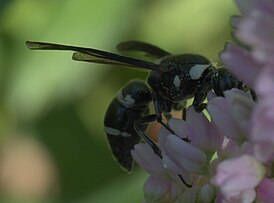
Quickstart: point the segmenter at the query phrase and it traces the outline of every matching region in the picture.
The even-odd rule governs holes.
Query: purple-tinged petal
[[[233,88],[230,90],[228,90],[224,92],[225,97],[229,102],[232,105],[234,101],[234,99],[235,97],[240,99],[244,99],[248,101],[248,100],[252,100],[252,96],[250,92],[251,91],[246,92],[237,88]],[[253,103],[254,105],[254,101],[250,101]]]
[[[153,151],[151,147],[147,144],[145,144],[141,143],[134,146],[134,150],[131,151],[131,154],[133,158],[138,164],[140,166],[150,174],[157,176],[165,176],[165,172],[166,174],[164,167],[162,166],[162,162],[161,158],[156,155]]]
[[[240,144],[233,140],[225,139],[225,141],[223,145],[221,150],[218,151],[218,158],[222,160],[230,158],[240,157],[238,156],[246,154],[250,155],[253,155],[254,153],[254,145],[249,142],[244,142]]]
[[[174,163],[168,156],[164,154],[162,159],[163,167],[169,171],[174,174],[181,174],[181,173],[183,170]]]
[[[188,188],[188,189],[184,191],[184,192],[181,196],[178,202],[196,203],[197,202],[198,190],[199,192],[198,188]]]
[[[250,124],[251,117],[254,106],[255,108],[255,103],[252,99],[250,92],[247,93],[237,89],[233,89],[229,91],[225,91],[224,95],[225,95],[226,100],[229,102],[231,109],[232,116],[237,125],[237,126],[241,131],[243,133],[247,135],[249,134]]]
[[[216,151],[218,152],[218,157],[221,159],[225,159],[235,157],[237,157],[240,151],[240,147],[238,143],[234,140],[232,140],[225,138],[221,150]]]
[[[175,118],[171,118],[169,121],[169,125],[171,129],[175,132],[175,134],[181,138],[187,138],[188,136],[187,126],[185,121],[180,119]]]
[[[249,16],[251,12],[255,10],[259,10],[260,12],[274,15],[274,6],[272,1],[270,0],[236,0],[237,4],[241,12],[244,16]]]
[[[235,193],[230,196],[225,196],[220,193],[218,194],[217,195],[216,199],[214,203],[253,203],[256,197],[256,193],[254,189],[250,189],[243,192],[239,195],[235,194]]]
[[[189,172],[200,174],[207,174],[207,169],[208,163],[205,155],[202,151],[197,148],[186,142],[174,135],[169,135],[166,141],[165,146],[167,153],[167,154],[170,158],[172,160],[180,167],[184,169]]]
[[[273,41],[274,27],[273,18],[272,18],[264,13],[259,12],[257,11],[253,11],[249,17],[242,18],[240,22],[238,31],[236,31],[235,35],[243,42],[252,46],[253,46],[255,47],[253,48],[266,46],[267,47],[273,45],[274,39]]]
[[[222,194],[219,192],[218,192],[216,196],[215,202],[213,203],[228,203],[224,198]]]
[[[168,198],[168,193],[170,189],[171,183],[169,180],[164,179],[154,176],[150,176],[146,181],[143,188],[144,191],[145,201],[150,203],[151,202],[157,202],[166,198]]]
[[[179,185],[174,182],[172,182],[170,192],[170,196],[169,201],[166,202],[172,202],[176,203],[177,201],[180,197],[183,192],[184,192],[185,188],[183,188]]]
[[[209,102],[207,108],[213,122],[217,126],[219,130],[223,132],[225,136],[229,138],[234,140],[241,141],[246,138],[249,132],[251,115],[254,105],[255,107],[255,102],[251,98],[250,93],[246,93],[240,90],[236,89],[232,89],[224,92],[225,98],[219,97],[214,99]]]
[[[274,96],[272,96],[273,98],[265,99],[259,102],[253,113],[251,124],[251,138],[253,142],[257,143],[262,142],[267,143],[272,143],[274,146]]]
[[[231,44],[227,44],[223,52],[221,52],[220,57],[223,62],[229,70],[233,73],[241,80],[246,83],[249,87],[253,88],[254,86],[254,82],[256,78],[260,71],[259,65],[252,57],[248,52],[241,48],[237,46]]]
[[[268,203],[273,203],[274,197],[274,180],[267,179],[263,179],[263,180],[259,185],[257,189],[257,194],[258,200],[259,198],[261,202]]]
[[[167,136],[171,133],[164,127],[161,127],[158,134],[158,145],[161,150],[162,153],[165,154],[166,154],[165,144]]]
[[[236,28],[235,35],[241,42],[247,45],[251,48],[251,53],[254,58],[261,63],[265,63],[269,61],[274,61],[273,56],[274,58],[274,41],[273,37],[274,31],[274,3],[270,0],[238,0],[238,4],[243,14],[243,16],[237,20],[236,24]]]
[[[242,136],[243,136],[240,130],[234,120],[231,111],[230,107],[227,100],[225,98],[221,97],[217,97],[211,101],[207,104],[207,109],[211,117],[212,122],[216,125],[221,132],[228,138],[235,140],[242,140]]]
[[[273,65],[269,65],[264,68],[258,77],[255,84],[255,89],[256,93],[259,97],[263,99],[265,98],[274,97],[274,63]]]
[[[223,137],[221,136],[219,131],[217,130],[213,124],[209,122],[209,121],[203,113],[198,113],[194,110],[193,106],[191,106],[187,109],[186,113],[187,117],[186,116],[186,121],[188,128],[188,135],[191,141],[191,144],[199,148],[200,149],[207,155],[208,159],[211,159],[212,155],[215,153],[217,148],[221,145]]]
[[[253,156],[262,163],[269,164],[273,161],[274,161],[274,150],[273,143],[269,142],[261,142],[259,143],[255,143],[253,147]]]
[[[265,173],[264,167],[256,160],[251,156],[247,155],[243,155],[243,156],[236,158],[228,160],[223,161],[218,165],[216,174],[212,182],[221,189],[220,190],[223,195],[227,200],[239,199],[252,200],[247,202],[251,202],[255,199],[254,188],[259,184],[263,177]]]
[[[272,63],[273,65],[274,61],[274,46],[270,46],[272,47],[256,47],[256,49],[253,49],[251,53],[254,58],[258,61],[262,63]]]
[[[175,181],[181,183],[183,183],[182,182],[178,175],[180,174],[182,178],[183,178],[185,182],[190,183],[188,184],[192,183],[192,174],[186,171],[182,168],[181,168],[173,161],[166,155],[164,154],[162,159],[163,165],[170,177],[171,178]]]
[[[190,106],[186,111],[186,116],[187,114],[186,121],[188,126],[195,127],[199,133],[203,133],[208,131],[209,129],[209,122],[208,120],[203,113],[198,113],[195,111],[193,106]],[[197,125],[198,124],[200,125]]]
[[[188,136],[187,126],[185,121],[177,118],[171,118],[168,123],[170,127],[175,133],[175,134],[181,138],[187,138]],[[165,142],[168,135],[172,133],[165,128],[166,127],[161,127],[158,136],[158,144],[163,154],[164,153],[166,152],[165,146]]]
[[[238,6],[242,14],[247,14],[253,9],[256,4],[255,5],[256,0],[236,0]]]
[[[254,155],[254,146],[251,142],[247,141],[242,143],[241,142],[240,149],[238,156],[241,155],[246,155],[244,154],[249,155],[255,156]]]
[[[241,20],[241,17],[237,16],[232,16],[230,21],[232,26],[235,28],[238,28]]]
[[[145,202],[148,203],[157,202],[162,203],[169,202],[173,202],[175,203],[180,197],[184,190],[183,188],[179,186],[176,182],[166,179],[158,178],[160,177],[150,176],[147,180],[144,186]]]

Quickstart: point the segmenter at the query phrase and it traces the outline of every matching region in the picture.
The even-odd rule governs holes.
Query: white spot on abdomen
[[[121,134],[121,131],[117,129],[109,127],[106,127],[105,125],[104,129],[105,133],[112,135],[113,135],[117,136]]]
[[[131,95],[126,95],[125,98],[122,94],[122,91],[120,91],[117,96],[116,98],[117,98],[120,103],[126,107],[131,107],[135,104],[135,100],[133,99]]]
[[[122,132],[121,135],[124,137],[131,137],[131,134],[130,134],[126,132]]]
[[[127,133],[128,132],[123,132],[117,129],[109,127],[104,127],[104,129],[105,133],[111,135],[116,136],[131,137],[131,134]]]
[[[197,64],[195,65],[191,68],[189,72],[191,79],[196,80],[200,79],[200,78],[205,70],[208,68],[209,68],[210,64]]]
[[[131,95],[126,95],[124,98],[124,99],[128,105],[132,105],[136,102],[135,101],[132,97]]]

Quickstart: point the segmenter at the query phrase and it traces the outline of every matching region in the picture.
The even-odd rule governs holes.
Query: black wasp
[[[149,122],[157,121],[171,132],[173,132],[168,125],[163,122],[162,114],[169,119],[171,110],[184,110],[186,100],[194,97],[193,104],[194,108],[198,112],[202,111],[205,107],[204,101],[208,92],[212,90],[219,96],[223,96],[224,91],[235,87],[240,89],[244,88],[243,84],[224,68],[216,69],[208,59],[200,55],[192,54],[187,54],[173,55],[155,46],[146,43],[134,41],[123,42],[117,45],[118,51],[122,52],[131,51],[135,51],[144,53],[155,59],[155,62],[151,62],[124,56],[91,48],[86,48],[39,42],[33,42],[27,41],[27,46],[33,50],[65,50],[76,51],[73,55],[73,60],[104,64],[111,64],[130,67],[133,68],[150,70],[147,81],[148,85],[144,82],[139,80],[134,80],[122,87],[110,104],[105,115],[104,128],[106,134],[112,151],[115,157],[121,166],[129,172],[132,170],[133,160],[130,153],[135,144],[139,143],[142,139],[149,144],[157,155],[162,157],[161,152],[157,145],[144,133]],[[151,101],[154,104],[155,114],[150,114],[148,105]],[[186,137],[185,141],[188,141]]]

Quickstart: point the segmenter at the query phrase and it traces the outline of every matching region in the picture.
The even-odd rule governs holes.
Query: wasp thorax
[[[164,59],[160,62],[160,70],[164,72],[160,73],[155,71],[152,71],[148,79],[148,83],[157,94],[162,99],[175,102],[184,100],[194,96],[196,90],[198,86],[199,80],[201,79],[205,72],[211,65],[210,61],[206,58],[202,56],[198,55],[188,54],[182,54],[184,55],[171,56]]]

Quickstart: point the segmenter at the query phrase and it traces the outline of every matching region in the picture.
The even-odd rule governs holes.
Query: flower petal
[[[274,64],[272,65],[269,64],[269,65],[264,68],[258,77],[258,78],[255,84],[255,90],[257,95],[261,97],[266,98],[273,97],[274,93],[274,68]]]
[[[258,62],[256,62],[248,52],[241,48],[237,46],[231,44],[227,44],[223,52],[221,52],[220,57],[223,62],[231,72],[235,74],[236,76],[250,87],[254,89],[254,82],[260,70]]]
[[[207,104],[207,109],[211,117],[212,122],[217,126],[219,130],[223,132],[226,137],[231,139],[236,140],[242,139],[242,134],[240,130],[235,122],[231,113],[230,107],[227,100],[225,98],[221,97],[216,97]]]
[[[247,155],[243,155],[243,156],[221,162],[217,167],[217,172],[213,180],[214,184],[220,187],[222,194],[228,199],[235,197],[243,196],[245,192],[248,194],[252,193],[253,189],[257,186],[262,179],[265,173],[264,168],[260,163],[251,156]]]
[[[264,179],[259,185],[257,189],[257,194],[258,198],[262,201],[260,202],[269,203],[273,203],[274,197],[274,180],[266,179]]]
[[[186,138],[188,137],[187,126],[185,121],[177,118],[171,118],[168,123],[169,123],[170,128],[174,131],[176,135],[182,138]]]
[[[259,143],[255,143],[253,147],[253,151],[254,157],[262,163],[269,164],[274,160],[274,150],[273,143],[269,142],[261,142]]]
[[[240,90],[236,89],[233,89],[229,91],[225,91],[224,95],[230,104],[232,116],[237,125],[237,126],[241,131],[243,134],[248,135],[249,134],[250,124],[251,117],[254,106],[255,108],[255,103],[252,99],[250,92],[246,93]]]
[[[144,192],[145,200],[147,202],[157,202],[161,200],[162,199],[166,198],[170,189],[171,184],[169,180],[164,179],[156,177],[157,176],[150,176],[146,181],[143,188]]]
[[[208,166],[207,160],[205,155],[202,151],[197,148],[186,142],[174,135],[169,135],[167,138],[165,145],[167,152],[167,154],[170,158],[172,160],[180,167],[182,167],[182,169],[184,169],[189,172],[201,174],[207,174],[207,164]]]
[[[131,154],[134,159],[138,164],[140,166],[149,173],[153,175],[164,176],[166,172],[165,171],[164,167],[163,167],[161,158],[156,155],[148,144],[144,143],[141,143],[134,146],[134,150],[131,151]]]
[[[251,132],[252,132],[251,137],[252,141],[256,142],[260,142],[271,143],[274,145],[274,130],[273,132],[274,126],[273,127],[274,119],[274,95],[273,98],[265,99],[259,102],[253,113],[252,119]]]
[[[211,159],[212,155],[216,152],[216,149],[220,147],[223,139],[223,137],[212,123],[209,122],[209,121],[203,113],[198,113],[194,110],[193,106],[191,106],[187,109],[186,114],[187,114],[186,121],[188,128],[188,135],[191,141],[191,144],[199,148],[200,149],[207,155],[208,159]]]

